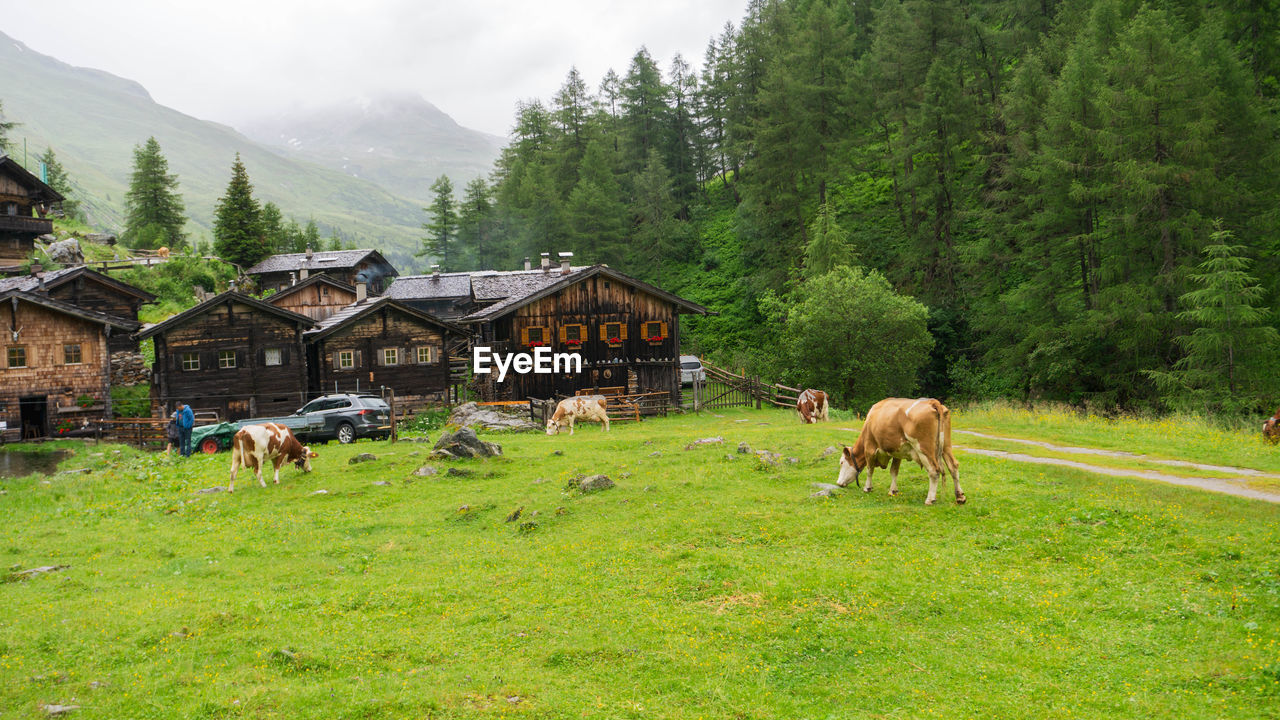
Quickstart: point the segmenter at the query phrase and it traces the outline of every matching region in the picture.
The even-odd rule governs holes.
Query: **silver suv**
[[[387,439],[390,435],[390,408],[380,397],[371,395],[335,394],[316,398],[294,413],[295,416],[320,415],[324,420],[323,426],[317,429],[305,431],[300,439],[305,442],[336,440],[346,445],[360,438]]]
[[[682,385],[691,385],[696,381],[705,382],[706,378],[705,372],[701,363],[697,356],[687,355],[680,355],[680,373]]]

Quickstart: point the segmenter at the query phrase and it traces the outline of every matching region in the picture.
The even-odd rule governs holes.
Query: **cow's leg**
[[[872,488],[872,476],[876,467],[868,461],[867,469],[867,475],[863,490],[867,493],[871,492]]]
[[[960,486],[958,475],[958,463],[951,451],[950,448],[944,450],[943,456],[947,469],[953,480],[955,496],[957,504],[964,504],[967,499]]]
[[[570,414],[569,419],[570,432],[571,436],[574,434],[575,420],[574,416]]]
[[[901,461],[900,459],[894,458],[890,466],[891,482],[889,493],[890,496],[895,496],[898,494],[897,483],[897,479]]]
[[[229,484],[227,490],[230,493],[234,492],[234,484],[238,470],[243,462],[239,450],[233,448],[231,471]]]
[[[274,484],[279,484],[279,470],[283,460],[285,456],[281,455],[274,460]]]
[[[925,457],[920,453],[918,459],[923,468],[928,472],[929,478],[929,489],[925,504],[932,505],[936,502],[936,495],[938,482],[941,471],[931,458]]]
[[[604,428],[606,432],[611,431],[610,420],[606,414],[603,421],[604,423]]]
[[[262,476],[262,470],[263,458],[254,457],[254,467],[256,475],[261,487],[265,488],[266,484]]]

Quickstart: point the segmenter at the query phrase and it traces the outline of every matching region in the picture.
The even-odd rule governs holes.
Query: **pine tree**
[[[47,176],[47,184],[64,197],[61,206],[63,212],[67,217],[75,219],[82,219],[79,201],[72,198],[73,190],[68,173],[57,158],[53,148],[49,147],[39,158],[40,162],[44,164]]]
[[[491,263],[494,238],[494,225],[491,189],[484,178],[478,177],[468,182],[458,209],[457,236],[458,255],[463,259],[459,266],[471,269],[484,269],[487,263]]]
[[[592,263],[601,263],[617,266],[622,264],[625,255],[627,231],[627,208],[621,197],[622,191],[616,179],[610,157],[612,151],[600,140],[592,140],[588,145],[581,165],[579,181],[570,194],[565,211],[569,248],[577,257],[587,259]]]
[[[668,100],[670,90],[663,81],[659,68],[646,49],[642,48],[634,56],[629,69],[621,84],[622,111],[621,122],[623,168],[629,172],[637,173],[643,170],[649,159],[650,151],[667,149],[669,142],[668,137],[670,126]]]
[[[1250,262],[1242,246],[1231,244],[1232,233],[1220,229],[1212,234],[1210,244],[1204,248],[1204,260],[1189,278],[1195,289],[1181,296],[1180,301],[1185,309],[1176,316],[1194,328],[1190,334],[1178,337],[1176,343],[1186,353],[1169,372],[1154,371],[1150,373],[1172,405],[1209,413],[1264,409],[1259,401],[1262,394],[1275,391],[1276,383],[1271,378],[1272,359],[1280,344],[1280,333],[1268,323],[1270,312],[1262,306],[1267,293],[1249,273]]]
[[[292,252],[292,240],[288,233],[288,228],[284,223],[282,214],[278,206],[269,201],[262,205],[260,216],[261,231],[271,253],[285,253]]]
[[[252,194],[252,186],[238,152],[232,167],[232,175],[225,193],[216,204],[213,231],[215,253],[224,260],[244,268],[251,267],[271,253],[263,230],[260,206]]]
[[[809,231],[809,242],[805,249],[803,270],[806,278],[812,278],[824,275],[839,267],[852,267],[857,263],[858,255],[851,242],[848,234],[840,225],[829,203],[823,203],[818,209]]]
[[[321,241],[318,226],[314,218],[308,220],[302,235],[302,247],[295,252],[304,252],[308,249],[317,250],[321,250]]]
[[[430,187],[435,196],[430,206],[424,209],[431,216],[430,220],[421,226],[429,233],[423,240],[422,250],[417,254],[436,258],[444,270],[452,271],[456,258],[453,253],[458,227],[458,216],[451,182],[446,175],[442,175]]]
[[[9,142],[8,135],[12,130],[18,126],[17,122],[4,120],[3,103],[0,101],[0,155],[4,154],[8,151]]]
[[[151,136],[145,144],[134,148],[134,165],[129,189],[125,196],[126,219],[122,239],[125,244],[136,247],[153,248],[165,246],[175,251],[186,246],[186,236],[181,229],[186,221],[184,204],[178,192],[178,177],[168,173],[168,164],[156,139]]]

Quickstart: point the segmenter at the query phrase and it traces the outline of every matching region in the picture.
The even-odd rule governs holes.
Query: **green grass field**
[[[473,718],[715,718],[1280,717],[1280,506],[1159,484],[959,455],[968,505],[955,506],[945,485],[935,507],[922,505],[928,482],[919,467],[903,465],[899,497],[889,498],[885,471],[870,496],[851,489],[831,499],[809,499],[814,482],[835,482],[836,458],[820,458],[823,448],[854,440],[852,419],[801,427],[790,412],[741,410],[615,425],[612,434],[588,424],[574,436],[490,435],[506,450],[503,459],[438,464],[475,471],[472,476],[410,478],[431,445],[374,443],[322,446],[312,474],[282,469],[282,484],[264,489],[242,474],[235,495],[194,492],[226,481],[227,455],[181,460],[79,444],[62,468],[92,467],[93,473],[2,481],[0,547],[6,569],[65,564],[66,570],[0,586],[0,717],[42,717],[44,703],[80,705],[73,718]],[[1065,416],[1041,420],[1016,411],[990,408],[956,415],[956,426],[1037,439],[1116,441],[1117,432]],[[1275,453],[1245,433],[1226,434],[1241,447],[1209,459],[1207,440],[1168,445],[1158,422],[1123,427],[1145,453],[1273,470]],[[576,473],[606,473],[618,487],[584,496],[565,489]],[[739,441],[798,459],[772,468],[735,451]],[[726,444],[683,449],[690,441],[717,434]],[[375,452],[377,461],[348,465],[358,452]]]

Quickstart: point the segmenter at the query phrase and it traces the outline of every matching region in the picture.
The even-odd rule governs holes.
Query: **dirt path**
[[[1152,463],[1226,473],[1237,475],[1238,479],[1177,476],[1148,470],[1108,467],[1066,459],[1036,456],[1013,452],[972,448],[956,445],[955,449],[966,453],[1025,463],[1066,467],[1102,475],[1145,479],[1280,504],[1280,494],[1251,488],[1244,483],[1251,479],[1280,479],[1278,475],[1247,468],[1202,464],[1185,461],[1159,459],[1140,454],[1080,447],[1055,445],[1047,442],[954,429],[954,434],[963,434],[982,438],[1030,445],[1057,452],[1134,459]],[[839,428],[857,433],[855,428]]]

